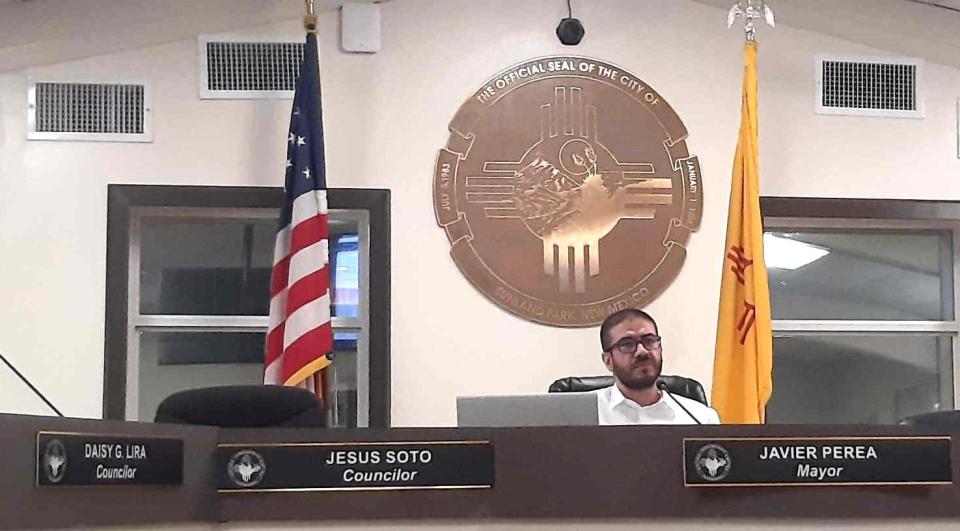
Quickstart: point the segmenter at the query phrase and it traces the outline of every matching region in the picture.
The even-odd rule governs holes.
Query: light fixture
[[[829,254],[831,250],[827,248],[792,239],[771,233],[765,233],[763,237],[765,267],[789,270],[794,270],[809,264]]]

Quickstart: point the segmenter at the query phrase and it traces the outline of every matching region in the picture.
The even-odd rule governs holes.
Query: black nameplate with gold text
[[[265,444],[221,444],[217,449],[218,492],[226,492],[384,490],[489,488],[494,486],[494,450],[491,441],[426,441],[422,442],[333,442]]]
[[[937,437],[722,438],[684,438],[684,482],[687,487],[774,486],[849,486],[872,485],[952,485],[951,448],[950,437]]]
[[[130,436],[106,436],[94,434],[55,432],[37,432],[37,447],[36,484],[43,487],[52,486],[106,486],[129,485],[181,485],[183,476],[183,439]]]

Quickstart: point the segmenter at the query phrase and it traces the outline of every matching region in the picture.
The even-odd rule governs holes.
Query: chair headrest
[[[612,375],[602,376],[572,377],[561,378],[552,383],[547,392],[587,392],[613,385],[614,379]],[[697,401],[707,405],[707,399],[702,385],[694,379],[672,375],[661,375],[658,379],[667,384],[667,390],[671,393]]]
[[[324,427],[325,417],[322,407],[313,393],[300,388],[271,385],[242,385],[201,388],[178,392],[164,399],[158,407],[155,422],[206,425],[224,427]]]

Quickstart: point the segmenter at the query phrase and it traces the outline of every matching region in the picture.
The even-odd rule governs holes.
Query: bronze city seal
[[[699,228],[702,212],[702,186],[698,159],[688,153],[686,127],[666,101],[638,77],[617,66],[585,57],[557,56],[531,60],[498,73],[463,104],[449,125],[450,136],[435,168],[434,201],[436,217],[452,243],[451,256],[469,281],[496,304],[523,318],[550,325],[587,326],[598,324],[610,313],[627,306],[645,306],[667,287],[683,264],[690,232]]]

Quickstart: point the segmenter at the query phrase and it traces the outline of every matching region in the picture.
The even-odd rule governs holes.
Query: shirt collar
[[[610,402],[610,406],[614,408],[622,404],[636,408],[650,408],[658,406],[665,402],[664,401],[663,392],[660,392],[659,399],[654,403],[647,406],[643,406],[624,396],[620,390],[616,382],[614,382],[611,391]]]

